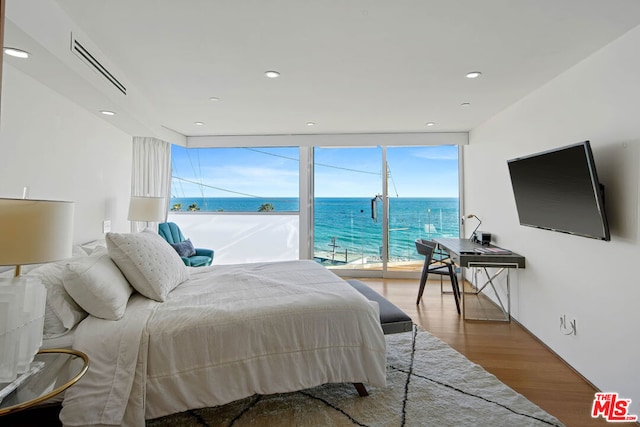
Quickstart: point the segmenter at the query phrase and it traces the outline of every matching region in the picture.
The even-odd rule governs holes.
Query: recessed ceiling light
[[[112,111],[108,110],[100,110],[100,113],[107,116],[114,116],[116,113]]]
[[[307,122],[306,125],[309,126],[315,126],[316,123],[314,122]]]
[[[280,73],[277,71],[273,71],[267,71],[265,72],[265,76],[269,78],[276,78],[280,76]]]
[[[197,126],[203,126],[204,124],[205,123],[201,122],[198,121],[193,123]]]
[[[220,100],[220,98],[216,97],[210,97],[209,100],[213,102],[221,101]]]
[[[478,71],[474,71],[466,74],[466,77],[472,79],[474,79],[480,76],[482,73]]]
[[[4,53],[10,56],[11,56],[24,59],[28,58],[30,55],[29,53],[23,50],[15,48],[7,47],[4,48]]]
[[[468,102],[465,102],[461,103],[461,105],[462,107],[466,107],[470,106],[470,103]]]
[[[434,126],[435,124],[435,122],[430,122],[426,123],[426,126]]]

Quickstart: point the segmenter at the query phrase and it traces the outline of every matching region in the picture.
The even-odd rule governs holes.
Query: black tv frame
[[[599,182],[593,155],[589,140],[578,143],[552,149],[512,159],[507,161],[513,191],[520,224],[526,226],[569,234],[606,241],[610,241],[610,231],[605,209],[604,185]],[[526,161],[536,161],[538,167],[546,159],[552,162],[557,162],[565,153],[578,148],[583,148],[585,156],[585,165],[588,171],[593,200],[587,208],[592,210],[593,218],[594,223],[597,215],[600,232],[580,230],[565,226],[552,226],[544,221],[546,212],[542,212],[537,221],[531,221],[532,216],[527,208],[531,208],[530,194],[524,196],[522,186],[523,176],[513,176],[522,173],[522,166],[527,167]],[[568,222],[566,220],[571,214],[567,213],[565,219],[557,221],[555,225]],[[561,209],[563,201],[554,207]],[[582,186],[586,187],[586,182],[580,182]],[[560,199],[555,195],[554,201],[556,202]],[[569,207],[565,204],[565,210],[570,211]],[[546,207],[550,210],[550,203],[548,203]],[[579,217],[575,212],[571,215]],[[558,171],[558,175],[563,174]],[[537,182],[533,182],[534,187]],[[595,230],[596,226],[591,228]]]

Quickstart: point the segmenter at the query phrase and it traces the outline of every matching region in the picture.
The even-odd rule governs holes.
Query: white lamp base
[[[46,288],[38,278],[21,276],[13,278],[0,278],[0,382],[8,383],[14,381],[18,375],[27,372],[30,368],[34,357],[42,343],[45,307],[46,303]]]

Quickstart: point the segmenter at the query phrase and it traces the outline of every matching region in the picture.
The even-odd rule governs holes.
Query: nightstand
[[[87,372],[89,361],[87,355],[79,351],[68,349],[47,349],[38,351],[31,366],[39,367],[39,370],[27,378],[0,402],[0,416],[16,412],[33,406],[50,399],[75,384]],[[0,390],[9,384],[4,383],[0,385]]]

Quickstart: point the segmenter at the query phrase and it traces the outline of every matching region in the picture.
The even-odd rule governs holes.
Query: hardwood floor
[[[415,303],[418,290],[417,280],[391,279],[367,279],[359,279],[379,292],[409,315],[414,322],[442,340],[474,362],[482,366],[512,388],[563,422],[568,427],[582,427],[611,425],[602,418],[593,419],[590,415],[596,389],[516,322],[507,323],[501,322],[463,321],[457,313],[453,295],[449,293],[442,294],[439,279],[428,281],[421,304],[417,307]],[[637,423],[615,423],[619,425],[637,426]],[[450,284],[445,280],[445,290],[450,289]]]

